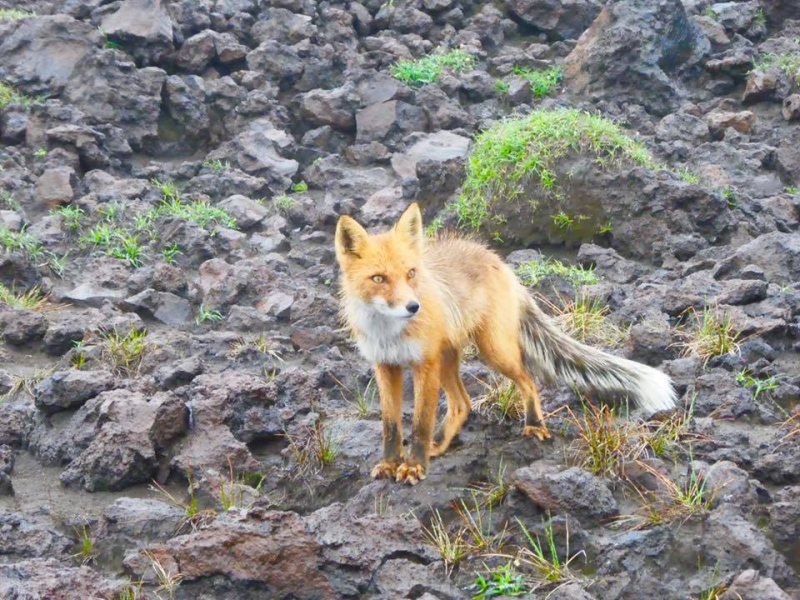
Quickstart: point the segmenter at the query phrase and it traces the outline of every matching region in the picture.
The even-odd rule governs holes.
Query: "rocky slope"
[[[752,0],[711,4],[705,0],[505,0],[493,3],[445,0],[0,0],[0,512],[0,597],[12,599],[472,598],[476,576],[523,576],[515,596],[572,599],[704,598],[783,599],[800,597],[800,436],[797,407],[800,394],[800,20],[798,0]],[[368,479],[379,454],[381,422],[369,365],[359,358],[338,323],[332,229],[341,213],[374,227],[389,226],[411,200],[421,202],[428,223],[471,231],[499,249],[576,335],[667,371],[676,383],[683,407],[646,425],[549,385],[542,392],[555,440],[544,444],[521,438],[512,392],[472,357],[462,367],[470,394],[480,402],[456,445],[432,464],[428,480],[413,488]],[[601,116],[567,144],[575,129],[553,131],[538,151],[557,185],[525,173],[518,196],[470,192],[483,138],[502,119],[540,115],[543,128],[559,114]],[[405,62],[455,51],[455,59],[433,75]]]

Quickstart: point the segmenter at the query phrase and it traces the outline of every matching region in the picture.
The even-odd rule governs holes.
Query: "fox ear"
[[[421,251],[424,238],[421,213],[418,204],[415,202],[408,207],[401,216],[395,227],[396,234],[403,239],[408,241],[414,250]]]
[[[360,258],[360,252],[367,240],[368,234],[364,228],[349,216],[343,215],[338,220],[335,236],[335,244],[337,257],[340,261],[348,257],[353,257]]]

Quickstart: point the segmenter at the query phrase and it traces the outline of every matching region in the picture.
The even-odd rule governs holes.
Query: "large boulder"
[[[42,381],[35,389],[35,403],[38,409],[50,414],[60,411],[78,408],[90,399],[114,387],[117,379],[108,371],[88,371],[71,369],[57,372]]]
[[[15,31],[0,42],[0,79],[8,81],[32,93],[58,93],[73,80],[76,69],[100,45],[101,36],[97,29],[85,23],[64,15],[57,15],[24,19]]]
[[[120,44],[138,60],[139,64],[152,64],[164,61],[173,50],[173,29],[171,20],[160,0],[125,0],[116,12],[109,14],[102,20],[100,28],[109,39]]]
[[[262,590],[281,597],[289,596],[302,600],[321,598],[341,598],[374,590],[381,597],[394,598],[425,597],[428,590],[437,592],[431,597],[451,599],[463,597],[460,591],[442,580],[441,574],[435,572],[432,563],[436,558],[433,548],[424,542],[421,526],[416,521],[393,516],[353,515],[340,504],[333,504],[304,517],[291,512],[268,511],[256,505],[245,518],[229,512],[201,530],[174,538],[165,544],[151,547],[147,551],[166,567],[183,576],[182,589],[187,590],[212,576],[239,592]],[[148,558],[142,553],[126,557],[125,564],[128,570],[149,581],[153,576]]]
[[[675,80],[677,69],[691,58],[697,44],[695,32],[680,0],[624,0],[606,5],[589,29],[585,31],[572,51],[565,59],[564,70],[567,85],[575,93],[592,98],[614,101],[639,103],[649,112],[658,116],[666,115],[678,108],[682,93]]]
[[[512,17],[531,27],[544,32],[552,39],[577,39],[592,23],[603,7],[603,3],[599,0],[505,0],[504,4]]]

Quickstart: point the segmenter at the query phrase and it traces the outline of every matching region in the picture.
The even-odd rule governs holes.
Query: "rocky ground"
[[[705,0],[505,0],[494,2],[439,0],[0,0],[0,452],[0,597],[11,599],[471,598],[498,595],[570,599],[800,599],[800,358],[800,20],[798,0],[755,0],[711,4]],[[521,438],[513,390],[470,357],[464,379],[478,405],[458,441],[416,488],[369,480],[369,467],[379,459],[380,421],[370,370],[338,326],[333,231],[337,216],[349,213],[370,226],[387,226],[415,199],[431,224],[471,230],[504,253],[571,331],[624,356],[658,366],[674,377],[682,407],[647,424],[559,387],[544,386],[543,397],[554,439],[545,444]],[[555,193],[526,178],[523,198],[466,206],[477,135],[506,116],[585,110],[612,120],[643,149],[640,157],[595,156],[586,138],[567,146],[551,167],[561,182]],[[394,64],[452,51],[464,59],[425,81],[404,78]],[[549,71],[553,80],[540,88],[531,74]]]

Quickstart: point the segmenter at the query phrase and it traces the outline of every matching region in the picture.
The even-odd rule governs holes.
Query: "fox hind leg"
[[[459,372],[460,353],[454,349],[448,349],[442,354],[441,383],[446,395],[448,405],[444,420],[434,437],[434,442],[431,449],[431,456],[438,456],[445,452],[454,438],[460,431],[467,419],[471,410],[471,403]]]
[[[505,319],[498,319],[480,331],[476,341],[484,360],[494,369],[510,379],[515,383],[523,399],[525,422],[523,434],[528,437],[535,437],[541,440],[550,439],[550,434],[546,428],[539,395],[535,382],[525,366],[522,352],[519,342],[519,334],[517,322]]]

